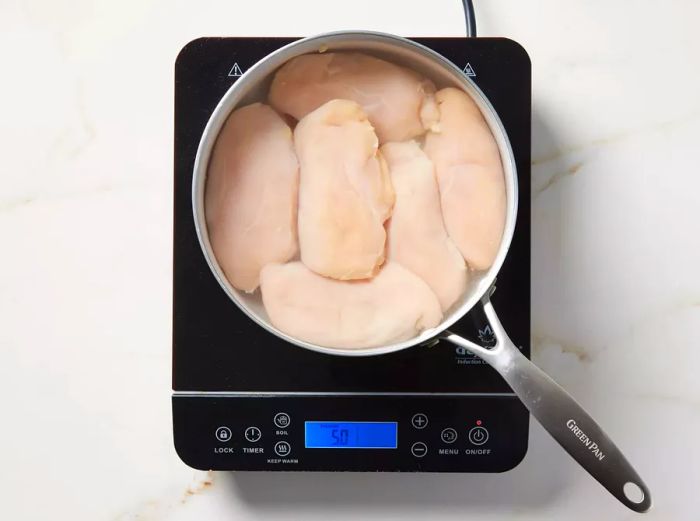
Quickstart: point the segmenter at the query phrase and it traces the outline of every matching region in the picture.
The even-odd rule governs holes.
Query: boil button
[[[280,428],[285,428],[289,426],[291,421],[290,417],[287,413],[279,412],[274,416],[273,420],[275,425]]]

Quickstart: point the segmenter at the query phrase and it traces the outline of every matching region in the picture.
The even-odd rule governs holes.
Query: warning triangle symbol
[[[473,68],[470,64],[471,63],[467,63],[464,68],[463,71],[467,76],[474,77],[476,76],[476,74]]]
[[[243,75],[242,71],[240,67],[237,62],[235,63],[234,63],[229,73],[228,74],[229,77],[238,77]]]

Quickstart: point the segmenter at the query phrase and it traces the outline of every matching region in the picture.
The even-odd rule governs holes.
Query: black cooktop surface
[[[201,134],[216,104],[241,73],[264,56],[296,38],[203,38],[187,44],[178,57],[175,70],[174,247],[173,334],[173,390],[178,391],[264,392],[468,393],[511,392],[493,369],[445,341],[430,347],[420,346],[388,355],[365,357],[341,357],[311,352],[284,342],[256,325],[229,299],[208,268],[195,232],[191,201],[193,165]],[[527,54],[517,43],[505,39],[417,38],[419,42],[439,52],[469,74],[490,100],[502,120],[512,145],[519,177],[519,205],[516,230],[509,253],[497,280],[497,290],[492,300],[503,324],[514,342],[529,356],[530,311],[530,63]],[[489,342],[490,334],[481,311],[476,308],[450,329],[472,339]]]

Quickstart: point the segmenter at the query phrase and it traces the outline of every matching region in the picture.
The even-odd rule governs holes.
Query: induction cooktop
[[[498,374],[479,359],[452,344],[438,341],[387,355],[364,357],[340,357],[305,350],[279,339],[255,324],[228,298],[210,270],[198,242],[191,203],[193,164],[202,132],[217,102],[242,73],[265,55],[298,38],[200,38],[184,46],[175,63],[173,343],[173,426],[176,451],[185,463],[200,470],[500,472],[515,467],[527,452],[529,413]],[[530,320],[530,153],[531,69],[528,55],[516,42],[501,38],[415,38],[455,63],[482,89],[499,115],[511,142],[519,176],[519,204],[515,234],[492,298],[501,320],[514,342],[529,356]],[[481,309],[475,308],[450,329],[487,347],[495,341]]]

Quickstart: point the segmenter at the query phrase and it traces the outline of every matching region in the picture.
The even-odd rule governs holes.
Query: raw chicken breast
[[[228,280],[237,289],[253,292],[259,284],[259,274],[262,267],[271,262],[286,262],[298,252],[296,226],[297,218],[298,164],[292,142],[292,132],[278,114],[267,105],[256,103],[234,111],[227,120],[217,140],[208,169],[205,197],[205,211],[209,237],[214,253]]]
[[[326,347],[353,348],[364,348],[392,343],[412,338],[425,329],[437,326],[442,318],[440,305],[435,295],[424,281],[397,263],[387,262],[374,279],[359,281],[343,282],[316,275],[299,261],[286,264],[270,264],[263,269],[261,275],[261,288],[264,306],[273,325],[292,337]]]
[[[470,266],[476,270],[484,270],[491,266],[499,248],[504,228],[506,212],[506,198],[504,174],[499,152],[496,142],[480,111],[468,94],[456,88],[444,88],[436,94],[441,116],[436,133],[432,131],[426,135],[424,150],[434,163],[439,187],[443,214],[446,230]]]
[[[288,62],[277,71],[270,88],[269,101],[278,110],[299,119],[332,99],[346,99],[355,101],[361,105],[375,129],[380,142],[403,141],[422,134],[440,118],[434,96],[435,88],[432,82],[408,69],[368,55],[357,53],[323,53],[298,56]]]
[[[396,196],[396,200],[391,219],[387,227],[388,237],[387,258],[401,264],[423,279],[437,295],[444,312],[466,291],[468,271],[463,258],[445,230],[440,202],[440,197],[432,163],[415,141],[399,143],[387,143],[381,147],[381,152],[387,162]]]
[[[300,166],[299,209],[298,222],[301,259],[315,273],[342,280],[360,279],[373,276],[384,261],[386,233],[383,224],[390,215],[394,200],[394,194],[386,166],[377,149],[377,138],[365,114],[356,102],[345,100],[333,100],[307,115],[298,124],[293,135]]]

